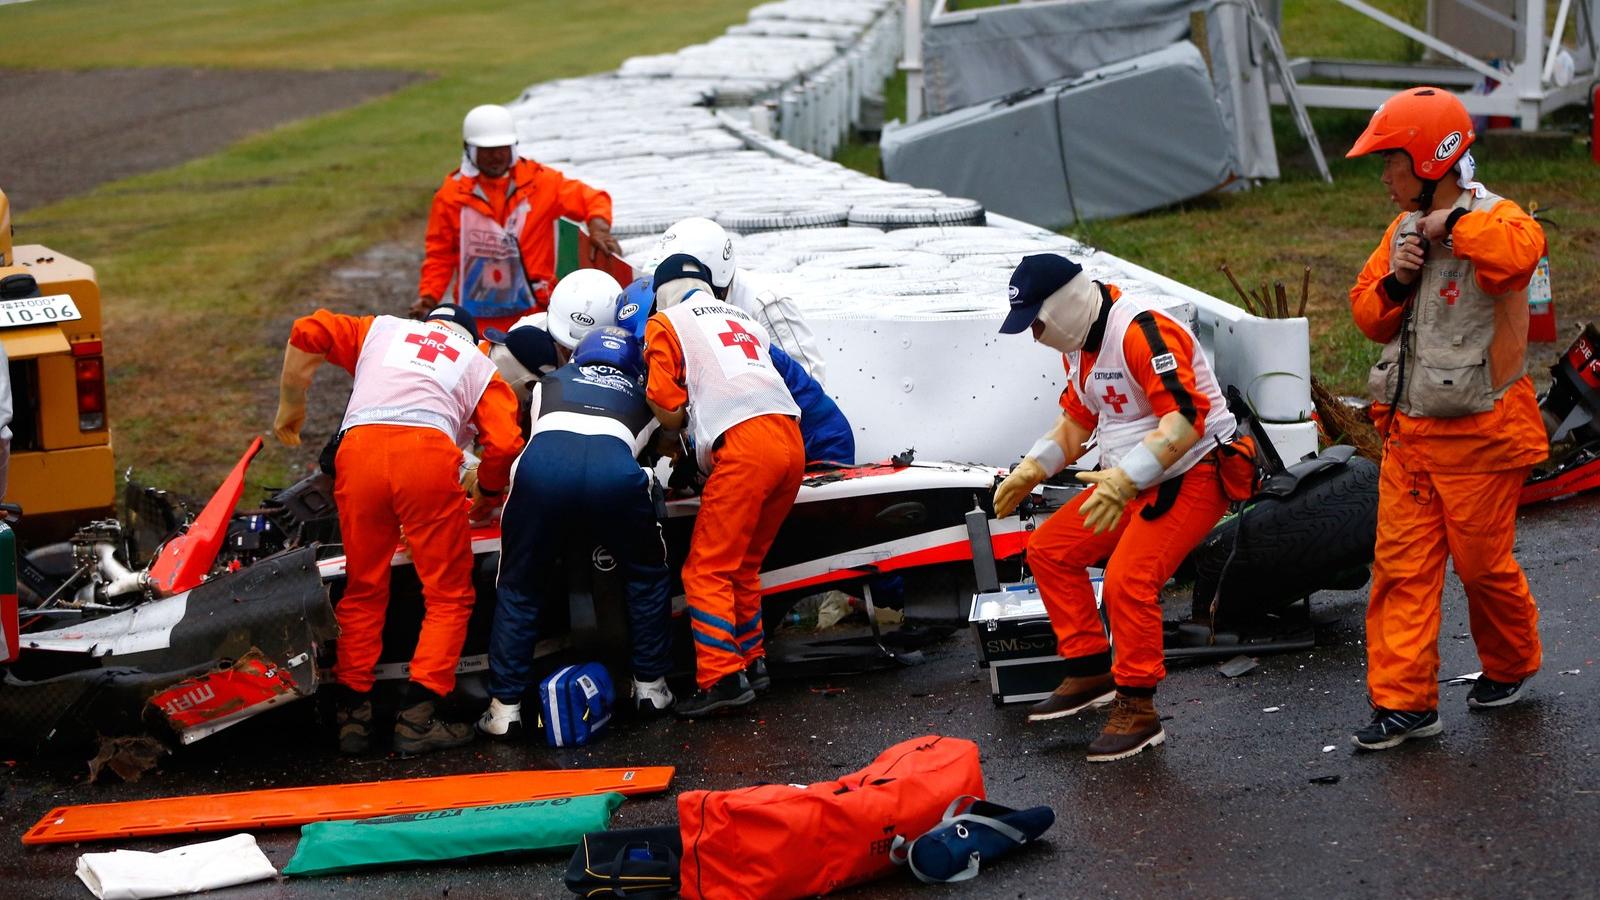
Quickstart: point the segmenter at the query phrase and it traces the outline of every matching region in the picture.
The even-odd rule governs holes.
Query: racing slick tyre
[[[1275,612],[1319,590],[1359,588],[1351,570],[1363,571],[1373,560],[1378,512],[1378,466],[1358,455],[1343,465],[1307,476],[1290,497],[1263,496],[1254,501],[1241,516],[1230,517],[1213,529],[1191,555],[1196,572],[1193,597],[1195,616],[1206,617],[1220,577],[1223,581],[1217,620]],[[1230,564],[1241,517],[1245,529]]]

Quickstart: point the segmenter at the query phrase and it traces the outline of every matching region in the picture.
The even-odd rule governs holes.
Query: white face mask
[[[679,278],[657,287],[655,292],[656,302],[656,307],[658,311],[669,309],[677,305],[691,290],[701,290],[710,295],[710,286],[705,282],[697,278]]]
[[[1042,332],[1035,340],[1062,353],[1081,350],[1098,315],[1100,304],[1099,292],[1094,289],[1094,283],[1085,273],[1081,273],[1046,298],[1036,320],[1044,325]]]

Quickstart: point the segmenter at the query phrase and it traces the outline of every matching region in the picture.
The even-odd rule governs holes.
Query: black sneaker
[[[1517,702],[1524,695],[1527,679],[1510,682],[1501,682],[1480,676],[1474,684],[1467,698],[1467,704],[1470,708],[1483,709],[1505,706]]]
[[[759,657],[743,670],[751,686],[757,693],[764,693],[771,688],[771,678],[764,657]]]
[[[1410,739],[1435,736],[1441,732],[1442,726],[1436,710],[1416,711],[1400,711],[1377,708],[1370,724],[1352,734],[1352,741],[1358,749],[1373,751],[1392,748]]]
[[[721,679],[708,690],[697,690],[693,696],[679,700],[672,708],[678,716],[686,718],[699,718],[721,709],[745,705],[754,700],[756,695],[744,673],[737,672]]]

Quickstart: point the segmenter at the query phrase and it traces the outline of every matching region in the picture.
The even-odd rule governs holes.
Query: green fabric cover
[[[605,830],[613,814],[625,798],[619,793],[612,792],[589,796],[527,801],[461,809],[450,809],[355,820],[310,823],[302,826],[302,837],[294,856],[282,870],[285,875],[321,875],[379,866],[452,860],[513,851],[570,850],[588,833]]]

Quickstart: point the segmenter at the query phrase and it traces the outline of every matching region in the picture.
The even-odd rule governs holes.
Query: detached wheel
[[[1269,497],[1255,502],[1241,515],[1219,523],[1192,554],[1196,575],[1193,598],[1195,614],[1204,616],[1216,591],[1219,578],[1224,578],[1217,618],[1273,613],[1321,589],[1350,589],[1365,582],[1364,571],[1373,560],[1378,510],[1378,466],[1359,455],[1341,466],[1313,474],[1302,481],[1296,493],[1288,498]],[[1241,519],[1245,528],[1233,559],[1223,574]]]

